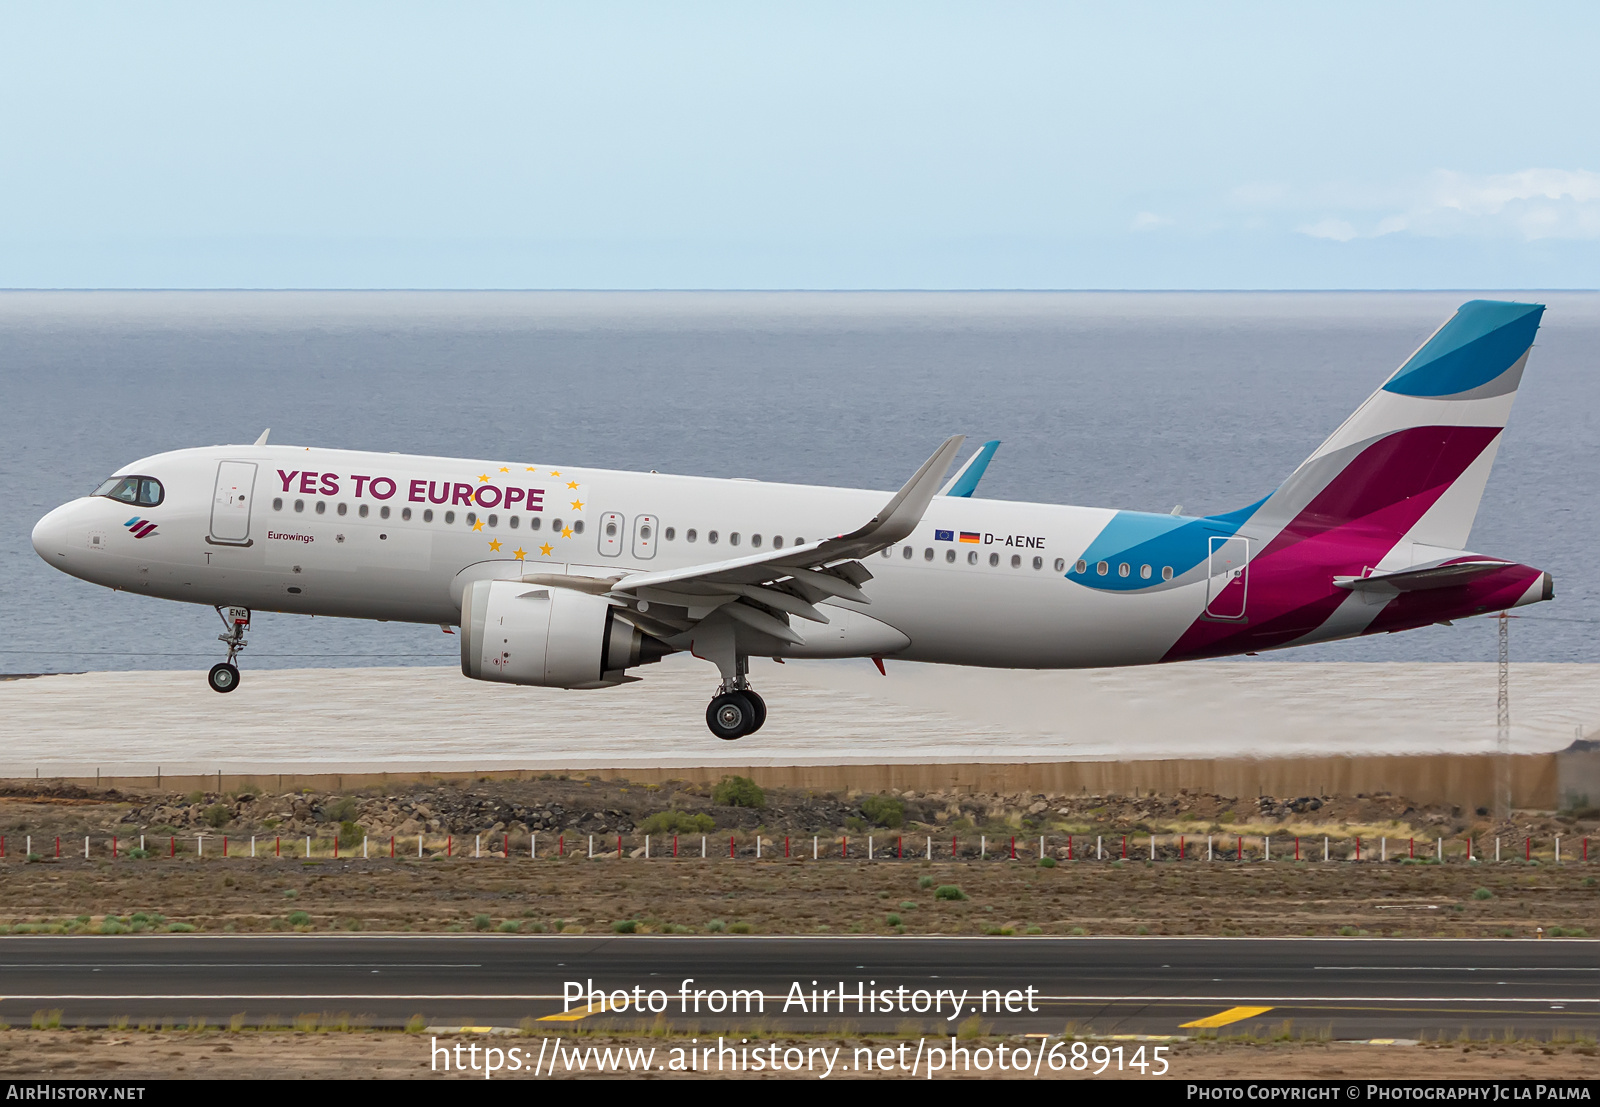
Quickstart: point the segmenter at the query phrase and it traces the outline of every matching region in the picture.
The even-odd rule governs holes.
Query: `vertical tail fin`
[[[1254,513],[1250,526],[1278,534],[1274,546],[1346,526],[1450,550],[1464,548],[1544,309],[1542,305],[1478,300],[1467,302],[1370,397]]]

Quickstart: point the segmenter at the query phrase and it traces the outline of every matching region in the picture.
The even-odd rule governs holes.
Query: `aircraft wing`
[[[899,542],[915,531],[965,437],[959,435],[948,438],[885,505],[860,528],[834,537],[752,555],[664,571],[634,573],[608,582],[606,594],[616,599],[645,602],[641,611],[621,607],[618,612],[650,633],[664,637],[681,632],[714,610],[723,609],[738,622],[785,641],[803,641],[787,624],[788,613],[823,624],[829,619],[813,605],[828,598],[843,598],[865,604],[871,602],[860,587],[873,576],[858,560]]]

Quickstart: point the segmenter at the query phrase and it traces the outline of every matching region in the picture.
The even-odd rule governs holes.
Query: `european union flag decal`
[[[947,542],[954,541],[954,532],[951,530],[935,530],[935,540]]]

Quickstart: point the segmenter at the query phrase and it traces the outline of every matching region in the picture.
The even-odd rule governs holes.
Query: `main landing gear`
[[[708,707],[706,716],[708,727],[719,739],[734,740],[759,730],[766,720],[767,711],[764,699],[754,690],[747,688],[723,692],[714,697]]]
[[[224,609],[219,606],[215,608],[225,627],[225,632],[217,637],[229,648],[227,660],[212,667],[207,676],[208,685],[218,693],[229,693],[239,685],[240,673],[235,663],[237,655],[247,644],[244,636],[250,621],[250,612],[248,608],[230,607],[224,614]]]

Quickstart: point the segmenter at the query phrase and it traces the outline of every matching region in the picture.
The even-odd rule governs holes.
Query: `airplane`
[[[207,675],[217,693],[235,690],[252,609],[458,627],[462,673],[484,681],[573,689],[605,689],[641,679],[630,671],[682,650],[716,665],[721,681],[705,713],[710,731],[730,741],[761,729],[767,705],[750,683],[749,659],[855,658],[1038,669],[1140,665],[1242,654],[1426,626],[1553,599],[1550,573],[1464,548],[1543,312],[1543,305],[1480,300],[1465,303],[1270,495],[1235,511],[1204,517],[978,499],[971,492],[998,443],[990,443],[947,483],[944,477],[965,439],[950,436],[893,496],[867,490],[597,469],[524,460],[469,460],[266,444],[181,449],[132,462],[92,492],[48,512],[31,532],[35,551],[54,568],[103,586],[216,608],[228,657]]]

